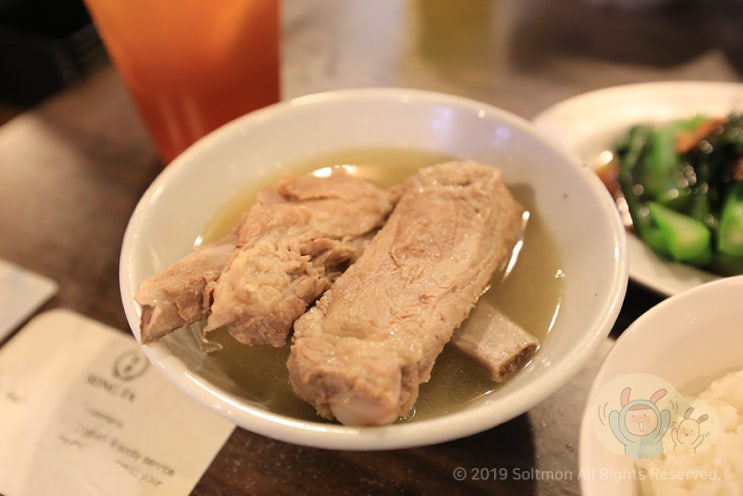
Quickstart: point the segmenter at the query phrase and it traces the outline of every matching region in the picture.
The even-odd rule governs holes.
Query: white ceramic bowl
[[[382,427],[362,428],[301,420],[272,413],[245,399],[222,372],[207,364],[196,346],[187,339],[145,346],[145,354],[169,379],[197,401],[246,429],[287,442],[320,447],[343,449],[390,449],[437,443],[483,431],[523,413],[555,391],[578,371],[613,326],[623,299],[628,277],[623,229],[611,199],[594,175],[539,134],[528,122],[487,104],[437,93],[399,89],[357,89],[309,95],[257,111],[228,124],[204,138],[167,166],[142,197],[132,216],[123,243],[120,265],[121,293],[128,321],[135,336],[139,339],[140,308],[132,300],[140,282],[190,251],[197,237],[228,198],[265,175],[314,155],[340,149],[389,146],[428,150],[499,166],[507,183],[528,185],[534,193],[536,210],[550,227],[564,264],[565,292],[556,323],[532,362],[506,385],[455,413],[445,416]]]
[[[606,410],[618,408],[620,388],[632,387],[631,399],[648,399],[648,394],[664,385],[669,392],[657,405],[672,412],[672,419],[685,411],[685,407],[678,407],[705,389],[714,380],[728,373],[743,369],[743,335],[740,331],[743,318],[743,311],[735,302],[743,301],[743,275],[709,282],[665,300],[641,316],[621,335],[603,363],[591,389],[582,421],[579,458],[582,493],[587,496],[628,496],[638,494],[633,455],[627,455],[609,431],[608,425],[600,421],[598,416],[605,418]],[[698,408],[693,418],[698,418],[702,411]],[[707,437],[714,437],[715,433],[712,428]]]

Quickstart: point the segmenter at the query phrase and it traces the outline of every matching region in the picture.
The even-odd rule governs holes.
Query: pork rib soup
[[[559,257],[548,228],[534,209],[534,201],[528,186],[506,184],[511,194],[529,214],[521,240],[516,263],[494,273],[470,318],[461,327],[481,328],[493,311],[525,335],[534,337],[533,341],[523,344],[523,349],[533,353],[539,339],[543,339],[550,331],[560,306],[564,283]],[[291,341],[283,346],[264,344],[248,346],[239,342],[224,328],[217,327],[204,336],[203,320],[177,332],[190,332],[200,340],[208,362],[231,378],[241,396],[274,412],[303,420],[319,420],[317,410],[310,404],[300,399],[292,388],[287,367]],[[459,410],[478,397],[490,394],[500,386],[492,370],[472,358],[470,351],[460,339],[447,343],[436,359],[429,379],[420,385],[414,405],[406,415],[396,415],[398,423],[430,418]],[[298,175],[329,176],[336,168],[342,168],[346,174],[363,179],[383,190],[393,190],[423,167],[448,161],[451,157],[423,151],[398,149],[361,149],[341,151],[317,157],[287,168]],[[260,191],[280,180],[279,174],[253,185],[225,205],[194,245],[208,245],[229,237],[247,210],[255,203]],[[514,363],[521,367],[530,355],[524,352],[525,359]],[[161,340],[167,347],[171,335]]]

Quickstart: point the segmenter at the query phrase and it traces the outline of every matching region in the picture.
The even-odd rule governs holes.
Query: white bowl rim
[[[480,405],[443,416],[414,422],[375,427],[355,427],[300,420],[253,407],[209,384],[189,370],[160,344],[141,346],[150,361],[179,388],[202,405],[251,431],[290,443],[329,449],[367,450],[397,449],[435,444],[476,434],[512,419],[544,400],[580,371],[609,333],[619,313],[626,291],[628,276],[625,232],[610,196],[605,193],[601,207],[612,221],[611,229],[615,251],[611,282],[606,288],[611,296],[604,302],[601,312],[582,342],[576,344],[573,353],[535,383],[499,397],[500,409],[494,413],[486,400]],[[427,90],[383,87],[333,90],[301,96],[272,105],[231,121],[198,141],[166,167],[145,192],[135,208],[124,235],[120,264],[120,288],[126,315],[133,333],[138,339],[139,311],[128,296],[137,290],[127,271],[132,261],[127,255],[132,253],[141,226],[146,215],[146,205],[152,201],[172,178],[186,171],[191,155],[205,151],[226,135],[236,132],[245,124],[257,125],[275,113],[291,112],[294,107],[348,99],[381,99],[405,102],[428,101],[495,115],[503,122],[537,136],[578,170],[584,170],[577,158],[567,153],[548,136],[525,119],[495,106],[465,97]],[[605,192],[605,188],[594,174],[585,174],[592,187]]]

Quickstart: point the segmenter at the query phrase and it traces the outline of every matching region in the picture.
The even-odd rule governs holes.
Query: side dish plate
[[[569,152],[578,156],[587,167],[595,167],[602,152],[611,149],[616,139],[632,125],[638,123],[661,123],[692,116],[700,113],[723,116],[736,111],[743,111],[743,83],[683,81],[634,84],[603,89],[579,95],[556,104],[536,116],[532,121]],[[630,279],[665,295],[672,295],[719,278],[719,276],[685,265],[666,261],[658,257],[635,236],[627,236]]]

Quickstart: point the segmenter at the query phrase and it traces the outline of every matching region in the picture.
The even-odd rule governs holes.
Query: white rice
[[[637,460],[639,494],[647,496],[717,496],[728,496],[743,495],[743,370],[725,376],[711,384],[699,397],[709,403],[717,417],[719,429],[714,435],[713,443],[706,449],[695,452],[670,452],[656,458]]]

